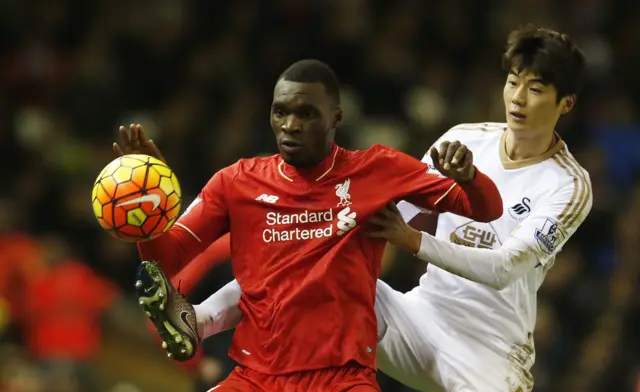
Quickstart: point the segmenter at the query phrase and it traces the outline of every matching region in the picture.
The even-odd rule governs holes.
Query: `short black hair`
[[[531,24],[525,26],[513,31],[509,35],[506,50],[502,58],[502,66],[505,71],[518,73],[525,71],[537,74],[546,82],[554,86],[558,93],[558,101],[565,96],[579,94],[582,86],[585,70],[585,57],[582,51],[571,41],[567,35],[550,29],[537,27]]]
[[[277,81],[282,80],[304,83],[319,83],[323,84],[327,92],[335,101],[338,105],[340,102],[340,88],[338,80],[334,72],[329,65],[321,61],[313,59],[304,59],[296,62],[286,69],[280,76]]]

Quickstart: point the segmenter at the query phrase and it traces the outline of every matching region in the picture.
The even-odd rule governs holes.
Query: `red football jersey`
[[[502,201],[494,183],[480,172],[470,184],[459,186],[453,180],[430,173],[426,164],[393,149],[377,145],[365,151],[349,151],[336,146],[329,157],[313,168],[301,170],[288,165],[278,156],[242,160],[216,173],[173,228],[155,240],[139,244],[144,260],[156,260],[172,276],[222,234],[230,231],[233,272],[243,292],[239,303],[243,316],[234,334],[229,356],[239,363],[262,373],[275,374],[340,366],[352,360],[375,369],[377,331],[374,304],[376,287],[385,241],[365,237],[359,233],[366,219],[393,200],[403,199],[432,210],[453,212],[481,221],[490,221],[502,216]]]
[[[180,288],[181,293],[186,295],[190,294],[212,269],[219,264],[230,259],[230,237],[228,233],[212,243],[201,253],[192,260],[181,270],[175,275],[169,275],[173,285]]]

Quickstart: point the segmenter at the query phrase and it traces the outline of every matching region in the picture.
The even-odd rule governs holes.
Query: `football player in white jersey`
[[[418,390],[425,388],[425,376],[430,376],[447,391],[510,392],[531,390],[534,382],[529,371],[534,361],[533,333],[536,319],[536,294],[557,254],[590,212],[592,201],[591,185],[588,173],[578,164],[554,129],[560,117],[570,111],[576,103],[585,64],[584,55],[566,36],[554,31],[529,26],[511,33],[503,62],[507,75],[503,96],[505,105],[506,123],[461,124],[447,131],[435,145],[446,158],[449,147],[462,143],[473,152],[475,165],[495,181],[504,201],[505,210],[502,218],[490,223],[480,223],[449,214],[439,214],[435,236],[413,229],[406,223],[421,211],[407,203],[400,202],[397,209],[392,205],[370,220],[380,229],[369,234],[382,238],[428,262],[427,273],[421,277],[419,286],[407,294],[397,292],[383,282],[378,283],[376,305],[379,327],[378,367],[385,373]],[[450,165],[434,162],[429,153],[423,159],[436,171],[461,169],[454,156]]]
[[[560,117],[573,109],[579,92],[585,64],[584,55],[566,36],[554,31],[529,26],[511,33],[502,64],[508,74],[504,88],[506,123],[461,124],[447,131],[424,158],[432,170],[442,173],[469,170],[471,160],[461,143],[473,152],[475,166],[493,179],[501,192],[505,207],[503,217],[491,223],[479,223],[450,214],[439,214],[435,236],[411,228],[405,221],[410,221],[421,212],[416,207],[403,202],[385,209],[370,221],[380,229],[369,232],[415,254],[430,264],[419,286],[407,293],[398,292],[379,280],[376,301],[379,330],[378,366],[384,372],[403,383],[418,390],[430,388],[432,378],[448,392],[511,392],[532,390],[533,381],[529,371],[534,361],[533,334],[536,316],[536,293],[557,254],[589,213],[592,203],[591,186],[588,174],[576,161],[554,129]],[[241,289],[234,280],[196,307],[201,338],[236,326],[241,314],[237,307]]]

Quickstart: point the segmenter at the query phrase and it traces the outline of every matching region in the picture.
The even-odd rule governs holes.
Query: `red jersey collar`
[[[280,157],[278,165],[278,171],[281,176],[288,181],[293,182],[297,179],[301,178],[310,181],[319,181],[326,177],[333,169],[340,154],[344,150],[334,143],[330,155],[311,168],[297,168],[288,164]]]

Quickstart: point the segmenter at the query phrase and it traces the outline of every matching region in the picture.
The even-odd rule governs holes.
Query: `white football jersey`
[[[536,293],[554,262],[555,256],[587,216],[592,206],[592,195],[589,175],[576,161],[559,137],[557,144],[541,156],[519,161],[511,161],[506,154],[505,140],[507,125],[503,123],[480,123],[476,124],[462,124],[452,128],[437,141],[435,147],[444,141],[459,141],[472,150],[476,167],[495,182],[503,198],[504,212],[501,218],[490,223],[481,223],[450,213],[441,214],[438,219],[436,237],[464,246],[498,250],[510,236],[517,237],[522,245],[537,256],[540,265],[501,292],[452,274],[431,264],[427,268],[427,273],[421,277],[419,287],[415,289],[438,310],[437,315],[447,319],[447,325],[455,332],[476,336],[492,348],[509,356],[516,355],[523,366],[528,367],[534,362],[532,335],[536,320]],[[422,160],[434,169],[428,152]]]

